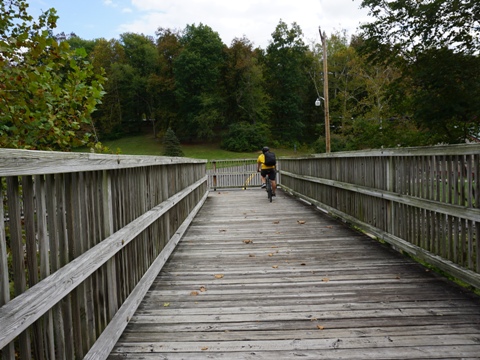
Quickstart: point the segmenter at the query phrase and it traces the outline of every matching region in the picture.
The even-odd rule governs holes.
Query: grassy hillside
[[[128,155],[150,155],[159,156],[163,155],[163,147],[161,141],[155,140],[151,134],[146,134],[122,138],[115,140],[102,142],[106,146],[113,152]],[[209,144],[182,144],[181,147],[186,157],[211,160],[214,159],[228,159],[251,158],[256,158],[260,153],[260,149],[255,152],[248,152],[240,153],[221,150],[218,144]],[[285,156],[306,155],[306,152],[301,153],[299,152],[295,153],[293,149],[280,149],[272,148],[271,150],[275,152],[277,156]],[[79,149],[79,151],[89,151],[86,149]]]

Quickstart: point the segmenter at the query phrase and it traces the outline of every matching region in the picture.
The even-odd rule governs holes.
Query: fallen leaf
[[[222,229],[220,230],[218,231],[220,232],[226,232],[228,230]]]
[[[272,265],[272,268],[277,269],[278,267],[278,265],[274,265],[273,267]]]
[[[306,264],[304,263],[299,264],[302,266],[306,266]]]
[[[307,222],[303,220],[301,220],[296,221],[300,224],[304,224]]]
[[[193,291],[189,294],[192,296],[197,296],[200,294],[196,291]]]
[[[279,224],[279,221],[274,221],[273,224]]]
[[[267,255],[269,256],[270,257],[271,257],[275,254],[271,253]]]
[[[208,347],[202,347],[201,350],[204,351],[208,350]]]
[[[311,321],[317,321],[319,319],[315,318],[312,318]]]
[[[329,279],[326,277],[325,277],[321,280],[324,282],[329,282]]]
[[[170,305],[170,303],[164,303],[163,306],[165,307],[169,307]]]
[[[253,254],[249,254],[249,257],[255,257],[255,255]]]
[[[332,229],[334,227],[332,226],[326,226],[326,228]]]
[[[222,274],[217,274],[216,273],[215,278],[220,279],[224,277],[224,275]]]
[[[250,244],[254,242],[253,241],[249,239],[247,239],[245,240],[242,241],[246,244]]]
[[[201,286],[200,288],[200,292],[206,292],[207,291],[205,286]]]
[[[325,329],[324,326],[318,325],[317,324],[317,328],[320,330],[324,330]]]

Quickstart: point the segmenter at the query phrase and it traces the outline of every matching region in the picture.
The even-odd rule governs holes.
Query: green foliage
[[[56,39],[50,35],[56,24],[57,17],[54,9],[48,10],[39,17],[38,22],[33,22],[32,18],[27,12],[28,6],[25,1],[9,1],[0,3],[0,147],[38,149],[69,150],[73,147],[88,143],[92,135],[92,126],[91,115],[102,97],[104,77],[100,74],[95,74],[92,66],[86,59],[87,54],[82,47],[72,51],[67,42],[58,43]]]
[[[217,129],[224,123],[225,92],[222,75],[225,62],[224,46],[218,34],[207,26],[200,24],[199,26],[191,25],[187,26],[180,41],[184,48],[174,61],[175,91],[179,107],[179,117],[177,123],[173,124],[176,131],[181,139],[212,139],[215,135]]]
[[[242,152],[254,151],[262,148],[263,144],[269,142],[270,136],[268,128],[265,124],[250,124],[246,122],[241,122],[230,125],[229,129],[225,136],[223,137],[222,148],[229,151]]]
[[[449,49],[432,49],[420,55],[415,67],[410,68],[410,75],[413,80],[414,97],[413,104],[415,119],[422,128],[430,131],[431,135],[428,144],[443,143],[461,143],[466,141],[471,135],[480,134],[480,123],[478,117],[480,113],[480,57],[471,55],[455,53]]]
[[[304,43],[302,39],[303,34],[299,26],[294,22],[290,30],[285,22],[280,21],[272,35],[273,40],[267,48],[265,59],[267,88],[269,96],[272,100],[270,105],[272,114],[271,119],[271,130],[274,137],[284,142],[295,142],[302,139],[304,127],[304,110],[306,106],[307,94],[311,85],[307,70],[310,66],[311,58],[307,56],[308,47]]]
[[[165,134],[163,139],[164,151],[164,155],[167,156],[175,156],[180,157],[184,156],[184,154],[181,148],[180,143],[174,132],[171,128],[168,128]]]
[[[270,115],[269,101],[269,97],[265,89],[264,69],[261,63],[261,52],[253,50],[253,45],[247,38],[234,39],[231,46],[227,51],[227,66],[225,74],[226,92],[228,96],[227,113],[228,113],[227,120],[229,124],[239,122],[257,123],[256,122],[266,123]]]
[[[392,51],[396,54],[403,53],[404,55],[409,52],[415,53],[422,52],[428,49],[448,47],[454,48],[456,52],[477,53],[480,48],[480,3],[476,0],[445,0],[423,1],[399,0],[388,1],[370,0],[363,0],[361,6],[370,9],[370,13],[375,19],[372,23],[363,25],[364,35],[371,49]]]
[[[363,25],[365,43],[360,48],[375,60],[395,65],[401,75],[392,83],[391,89],[400,90],[390,94],[392,108],[387,108],[385,113],[404,118],[411,117],[416,125],[424,132],[429,132],[430,136],[415,137],[411,140],[423,141],[414,145],[429,145],[439,143],[461,143],[473,137],[478,137],[480,126],[478,119],[480,108],[478,100],[480,93],[480,60],[478,56],[480,48],[480,4],[477,0],[418,1],[399,0],[387,2],[381,2],[374,0],[364,0],[362,6],[371,8],[371,12],[376,18],[371,24]],[[402,109],[403,113],[392,114],[393,107],[397,111]],[[383,85],[382,90],[388,87]]]

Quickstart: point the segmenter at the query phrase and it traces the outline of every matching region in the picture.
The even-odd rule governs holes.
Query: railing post
[[[212,161],[213,169],[212,168],[213,174],[213,186],[215,192],[216,190],[217,183],[216,168],[216,161],[214,161],[216,160]]]
[[[10,301],[10,292],[9,283],[7,253],[5,230],[4,211],[3,188],[2,182],[2,178],[0,178],[0,307]],[[6,360],[11,360],[15,359],[15,354],[14,345],[12,341],[9,345],[5,346],[2,350],[3,358]]]
[[[112,189],[110,172],[104,169],[103,174],[102,192],[103,200],[103,217],[104,221],[103,225],[104,229],[104,238],[106,238],[112,234],[113,234],[113,210]],[[109,322],[114,316],[118,310],[117,289],[117,281],[115,259],[113,258],[107,261],[107,266],[108,308],[108,316]]]
[[[387,163],[386,170],[387,191],[394,193],[395,177],[395,162],[393,156],[388,156],[386,159]],[[387,228],[387,232],[392,235],[394,234],[395,214],[395,209],[392,200],[388,200],[386,206]]]

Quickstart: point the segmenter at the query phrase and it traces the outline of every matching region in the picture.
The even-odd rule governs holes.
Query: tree
[[[410,69],[413,85],[413,101],[412,105],[416,121],[420,127],[431,134],[428,140],[428,144],[443,143],[461,143],[480,133],[480,58],[474,55],[455,53],[451,49],[444,48],[440,49],[432,49],[420,55],[415,65]]]
[[[269,98],[266,92],[263,72],[263,68],[260,62],[261,53],[259,49],[254,50],[252,44],[246,37],[239,39],[237,38],[233,40],[231,45],[227,50],[226,69],[225,73],[226,91],[228,98],[228,105],[227,109],[228,113],[227,120],[230,124],[241,122],[245,122],[250,124],[263,123],[267,122],[270,114],[269,107]]]
[[[71,50],[67,42],[59,42],[51,35],[56,25],[57,16],[55,10],[51,9],[43,13],[36,23],[27,12],[28,6],[25,1],[4,1],[0,3],[0,147],[39,149],[68,150],[75,146],[83,145],[90,141],[92,134],[91,114],[103,96],[102,86],[104,79],[101,74],[95,74],[92,66],[86,59],[87,54],[84,49]]]
[[[174,64],[183,47],[180,43],[180,36],[178,32],[170,29],[159,28],[156,33],[157,37],[156,42],[156,46],[158,54],[158,61],[156,73],[150,75],[147,85],[147,89],[154,100],[155,106],[155,113],[152,122],[155,137],[160,132],[164,131],[178,122],[178,102],[176,97],[176,93],[174,69]]]
[[[171,128],[168,128],[164,136],[163,142],[164,146],[164,155],[167,156],[178,156],[180,157],[184,156],[182,149],[181,151],[180,143],[174,132]]]
[[[122,110],[122,101],[133,95],[125,90],[129,82],[125,81],[123,85],[121,80],[125,78],[127,74],[125,54],[123,47],[118,40],[113,39],[108,41],[102,38],[95,41],[95,45],[89,56],[96,73],[101,73],[105,72],[107,79],[104,86],[105,90],[105,94],[102,99],[102,103],[98,105],[97,111],[91,114],[100,139],[108,139],[117,138],[125,133],[122,123],[124,116]]]
[[[360,49],[378,64],[393,64],[402,74],[395,83],[396,89],[401,89],[403,97],[397,104],[403,106],[405,113],[411,114],[416,125],[425,132],[429,131],[434,136],[424,137],[425,145],[441,142],[454,143],[463,142],[470,137],[478,135],[479,129],[478,119],[479,113],[478,97],[480,93],[479,63],[480,37],[480,3],[476,0],[442,0],[422,1],[400,0],[389,1],[363,0],[362,7],[370,7],[370,14],[376,17],[374,22],[362,26],[364,43]]]
[[[370,8],[370,14],[376,19],[372,23],[363,25],[364,37],[368,43],[378,50],[383,48],[394,54],[418,53],[427,49],[449,47],[457,52],[470,53],[477,53],[480,48],[480,2],[476,0],[394,0],[390,1],[370,0],[363,0],[361,6],[365,8]]]
[[[179,137],[186,140],[207,139],[213,139],[224,120],[225,94],[224,90],[223,75],[225,60],[225,47],[218,34],[205,24],[187,26],[180,41],[184,48],[174,62],[175,85],[176,95],[179,105],[179,118],[174,127]]]
[[[272,35],[273,40],[267,48],[265,57],[266,75],[269,96],[272,100],[271,105],[271,125],[272,133],[275,138],[287,143],[292,143],[301,140],[304,133],[304,109],[311,105],[306,101],[312,87],[308,74],[309,63],[308,48],[304,43],[302,30],[295,22],[290,29],[281,19]]]
[[[132,132],[139,131],[143,120],[154,119],[156,110],[156,104],[151,93],[148,88],[149,77],[157,72],[158,54],[155,44],[154,39],[148,36],[131,33],[125,33],[121,35],[121,41],[125,53],[126,65],[131,72],[128,73],[129,77],[128,82],[125,83],[131,95],[123,101],[124,126],[128,132]]]

